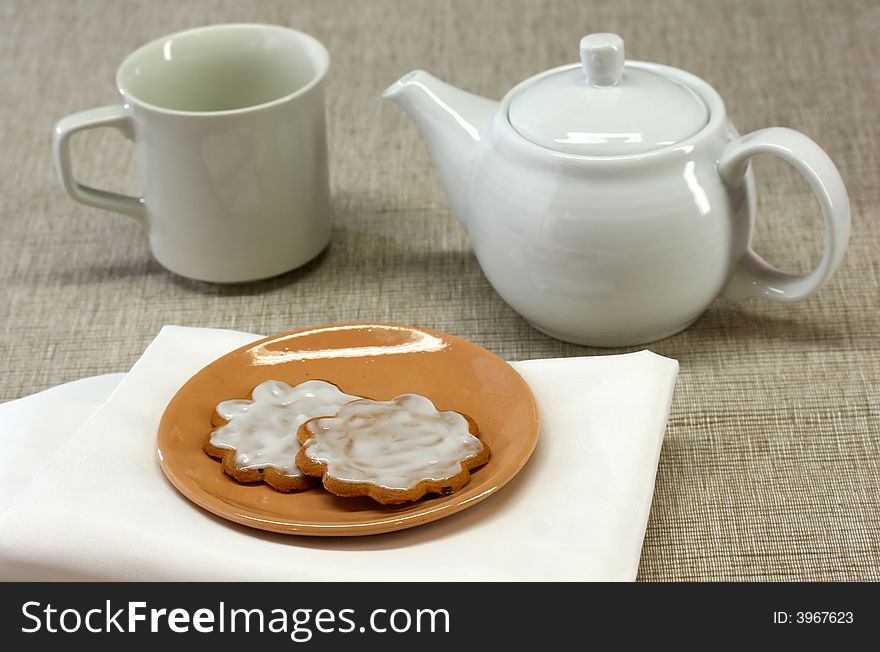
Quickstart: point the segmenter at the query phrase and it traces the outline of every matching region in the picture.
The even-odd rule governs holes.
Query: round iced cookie
[[[488,445],[479,438],[476,423],[459,412],[437,410],[428,398],[414,394],[404,394],[389,401],[357,400],[342,406],[336,415],[313,418],[303,423],[297,434],[302,447],[297,454],[296,464],[308,475],[322,478],[324,488],[338,496],[368,496],[383,504],[398,504],[416,500],[428,493],[447,495],[465,486],[470,481],[470,471],[486,463],[491,455]]]
[[[202,447],[209,455],[222,459],[224,471],[238,481],[247,483],[263,481],[279,491],[295,491],[309,488],[315,484],[314,479],[306,475],[297,467],[295,460],[300,444],[297,438],[297,430],[305,422],[313,417],[336,414],[340,407],[361,397],[345,394],[331,383],[319,380],[311,380],[292,386],[282,381],[270,380],[257,385],[252,391],[251,398],[226,400],[217,405],[211,421],[215,427]]]

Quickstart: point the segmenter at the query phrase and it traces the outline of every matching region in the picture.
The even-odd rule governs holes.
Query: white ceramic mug
[[[146,226],[153,255],[165,268],[185,277],[212,282],[241,282],[270,277],[298,267],[318,255],[330,240],[331,216],[322,82],[330,60],[324,45],[307,34],[279,26],[250,24],[211,25],[162,37],[134,51],[119,66],[116,79],[123,103],[76,113],[59,121],[54,132],[54,155],[64,188],[75,201],[131,216]],[[80,130],[110,125],[135,142],[135,157],[142,198],[107,192],[78,183],[73,175],[69,151],[69,137]]]

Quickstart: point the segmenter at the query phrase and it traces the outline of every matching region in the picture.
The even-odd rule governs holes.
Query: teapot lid
[[[614,34],[598,33],[586,36],[580,41],[581,66],[568,66],[544,75],[518,92],[511,102],[508,115],[511,125],[521,136],[548,149],[583,156],[615,156],[644,153],[678,143],[697,133],[708,122],[709,112],[703,100],[692,90],[671,78],[645,68],[626,64],[622,37]]]

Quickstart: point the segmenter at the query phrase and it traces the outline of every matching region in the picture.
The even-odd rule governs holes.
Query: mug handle
[[[122,105],[112,105],[79,112],[66,117],[59,121],[54,128],[53,149],[57,169],[64,188],[71,198],[83,204],[127,215],[146,225],[147,218],[145,207],[141,198],[105,191],[81,184],[74,178],[69,148],[69,137],[79,131],[99,127],[115,127],[131,141],[134,134],[130,112]]]
[[[723,292],[724,296],[735,300],[753,297],[762,297],[783,302],[793,302],[808,298],[827,282],[841,263],[849,238],[851,223],[849,199],[839,172],[829,157],[813,140],[798,132],[787,128],[774,127],[755,131],[728,144],[719,160],[719,172],[728,189],[735,190],[742,188],[750,157],[759,153],[773,154],[794,166],[806,179],[820,205],[825,225],[825,246],[821,261],[813,271],[804,275],[794,275],[783,273],[765,260],[749,247],[737,265]]]

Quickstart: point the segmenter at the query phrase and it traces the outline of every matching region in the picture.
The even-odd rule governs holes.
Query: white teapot
[[[615,34],[591,34],[580,42],[581,63],[550,69],[519,83],[499,103],[459,90],[420,70],[410,72],[386,90],[383,96],[409,112],[427,142],[453,211],[467,231],[482,269],[500,297],[538,329],[558,339],[593,346],[639,345],[668,336],[688,327],[720,293],[734,299],[759,296],[778,301],[805,300],[827,282],[842,260],[850,232],[850,204],[841,176],[825,152],[809,138],[788,128],[768,128],[740,137],[728,119],[721,97],[709,84],[688,72],[658,64],[624,60],[623,40]],[[824,254],[816,270],[801,277],[780,272],[749,248],[755,209],[754,181],[748,167],[749,157],[759,153],[772,153],[793,165],[807,179],[821,207],[826,233]]]

